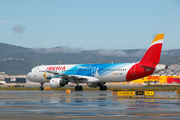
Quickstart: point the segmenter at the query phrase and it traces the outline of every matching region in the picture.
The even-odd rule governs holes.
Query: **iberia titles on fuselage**
[[[50,83],[50,86],[56,88],[60,87],[64,87],[66,85],[70,82],[77,84],[75,88],[76,91],[82,91],[83,87],[78,84],[81,83],[86,83],[90,87],[99,87],[100,90],[107,90],[107,88],[105,85],[106,82],[120,82],[129,81],[144,77],[159,72],[159,71],[167,69],[167,66],[159,63],[161,52],[163,42],[164,34],[157,34],[150,46],[143,57],[139,62],[135,63],[120,63],[98,64],[79,64],[57,65],[46,65],[38,66],[32,69],[30,73],[28,73],[27,78],[28,80],[41,83],[40,91],[41,90],[43,90],[43,84],[47,82]]]

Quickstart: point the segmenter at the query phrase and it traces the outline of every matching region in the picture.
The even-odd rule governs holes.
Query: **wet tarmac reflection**
[[[30,119],[58,119],[63,117],[65,119],[92,119],[96,118],[101,119],[117,119],[121,118],[126,119],[148,119],[154,118],[155,119],[180,119],[180,99],[169,99],[171,100],[163,99],[125,99],[113,97],[111,91],[84,91],[80,92],[72,91],[69,96],[65,94],[65,91],[0,91],[0,118],[3,119],[25,119],[23,118]],[[156,95],[161,96],[176,96],[174,92],[157,92]]]

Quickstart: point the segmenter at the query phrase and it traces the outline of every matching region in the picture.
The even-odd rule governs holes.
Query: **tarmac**
[[[119,98],[115,96],[112,96],[112,91],[71,91],[71,95],[66,95],[66,91],[0,91],[0,120],[21,120],[19,119],[26,120],[41,120],[41,119],[45,120],[49,119],[53,120],[57,119],[72,120],[90,120],[94,119],[103,120],[117,120],[121,119],[128,120],[153,120],[151,119],[160,120],[167,120],[180,119],[180,99],[131,99]],[[178,96],[174,92],[160,91],[155,91],[155,97],[168,97],[166,96],[174,97]]]

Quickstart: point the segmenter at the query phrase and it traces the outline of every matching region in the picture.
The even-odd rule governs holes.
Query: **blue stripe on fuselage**
[[[121,68],[126,66],[132,63],[114,63],[112,64],[84,64],[78,65],[74,67],[70,68],[72,69],[66,70],[64,71],[63,74],[72,75],[88,76],[94,76],[96,73],[97,71],[99,75],[102,76],[103,76],[112,72],[114,72],[109,70],[112,69],[110,70],[115,69],[121,69]]]

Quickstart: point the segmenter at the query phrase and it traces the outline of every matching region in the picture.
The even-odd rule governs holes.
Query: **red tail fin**
[[[159,64],[160,57],[161,53],[162,46],[164,35],[165,34],[157,34],[150,46],[143,57],[140,62],[133,65],[129,70],[127,74],[126,79],[128,81],[133,80],[147,76],[153,74],[153,73],[156,69],[157,64]],[[164,65],[165,66],[164,69],[167,67]]]
[[[151,68],[155,68],[156,64],[158,64],[160,60],[161,51],[163,42],[164,34],[157,34],[150,46],[143,57],[139,63],[141,66],[149,67]]]

